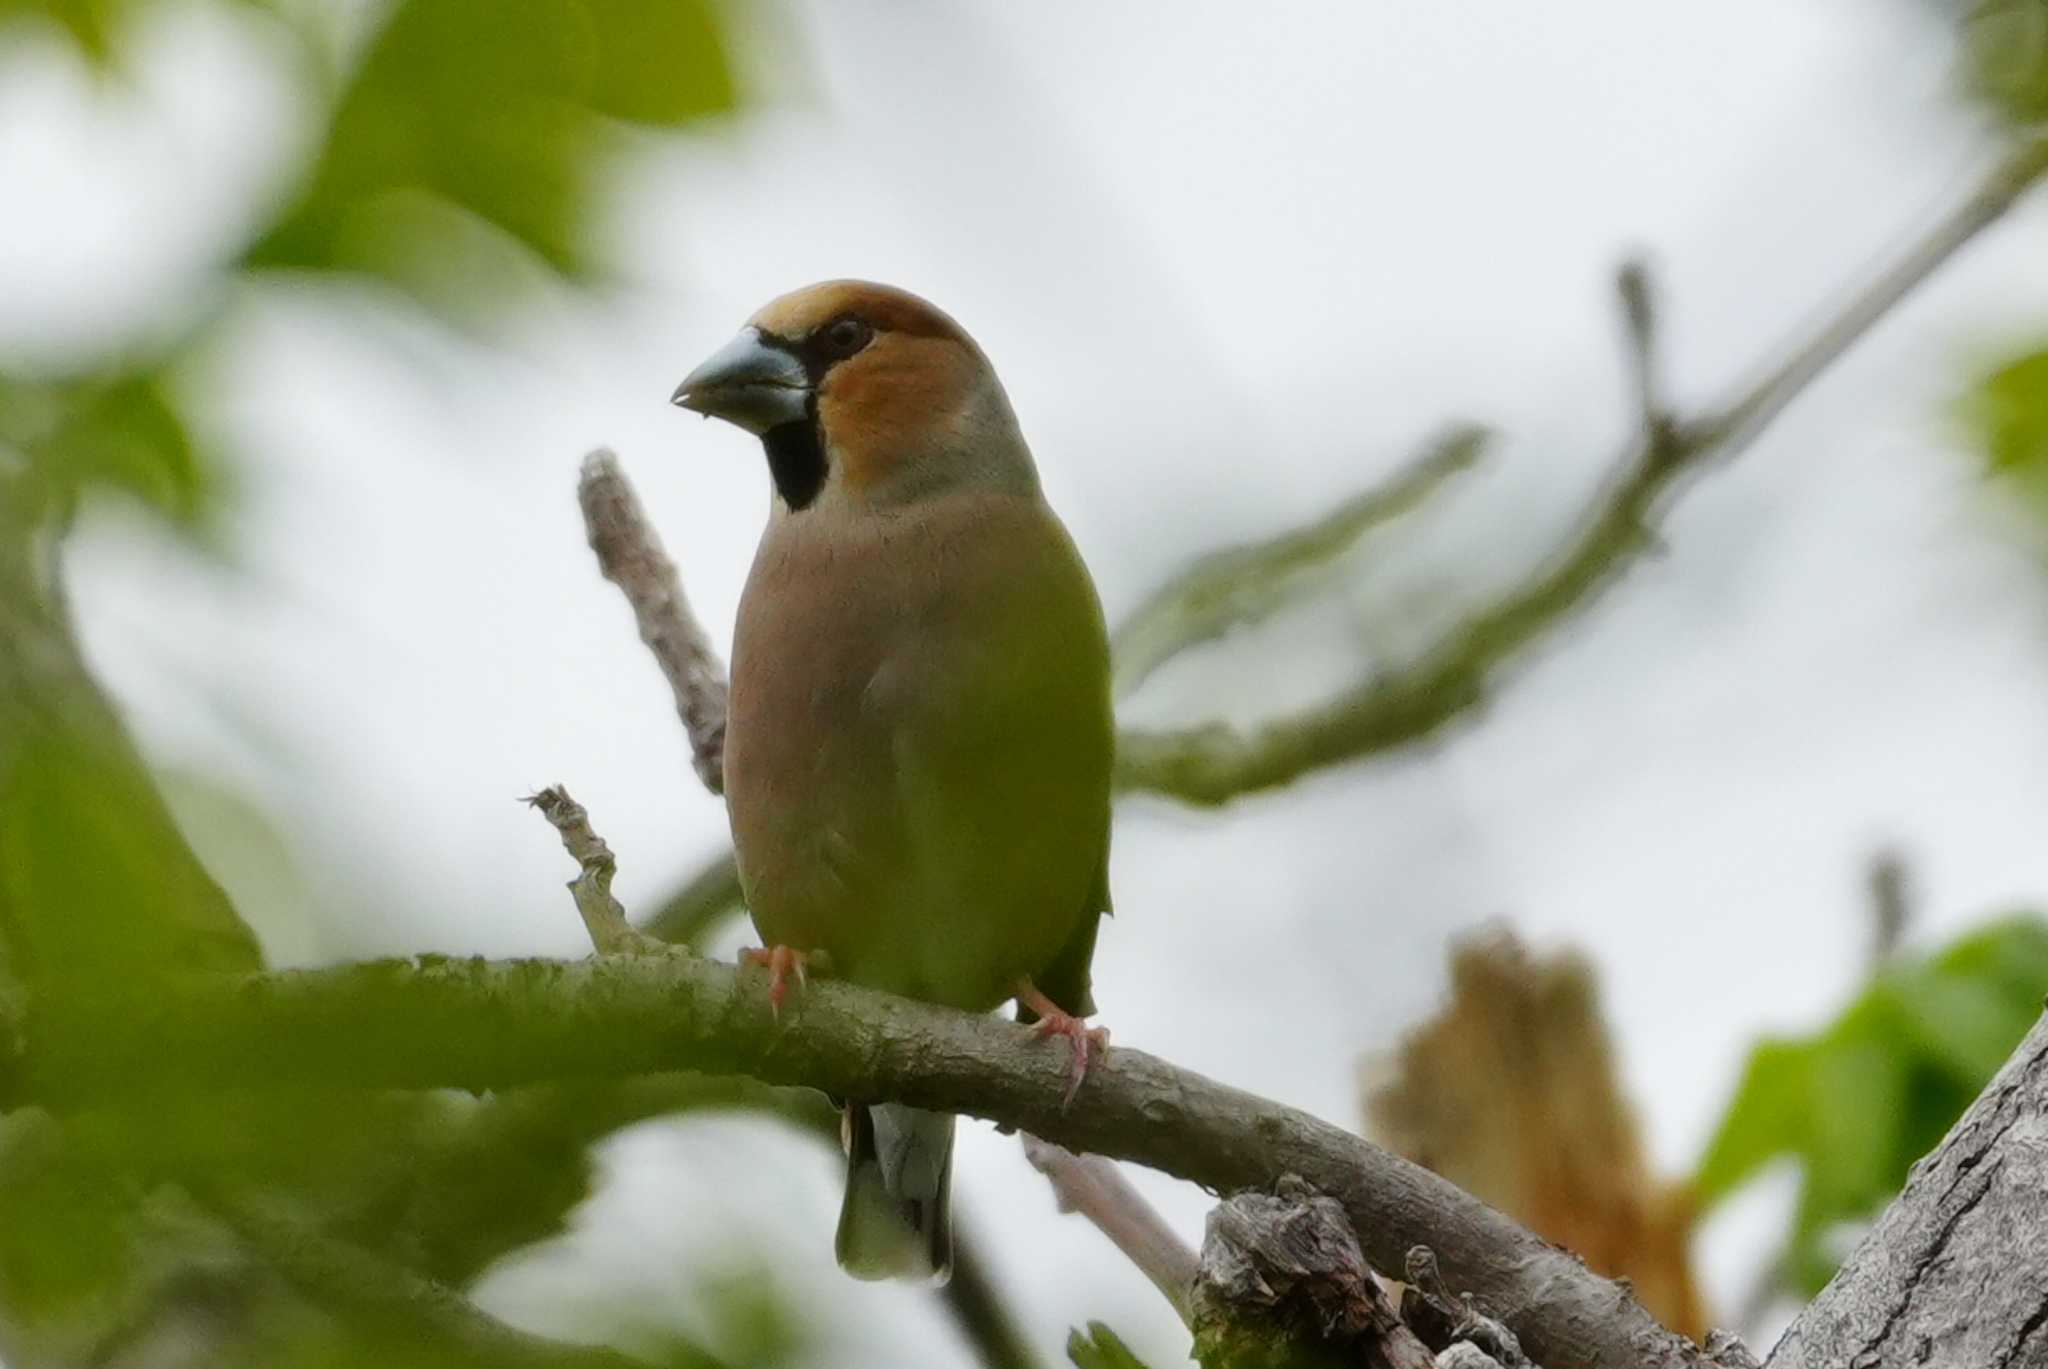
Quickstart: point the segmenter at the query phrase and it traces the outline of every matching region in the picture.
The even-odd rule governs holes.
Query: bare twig
[[[777,1025],[770,1015],[765,974],[688,956],[599,956],[576,962],[452,960],[389,962],[248,976],[133,995],[116,986],[40,1004],[27,1041],[0,1043],[0,1105],[132,1097],[139,1081],[166,1088],[329,1086],[502,1088],[543,1081],[692,1070],[811,1087],[833,1095],[985,1117],[1076,1151],[1146,1164],[1221,1193],[1268,1188],[1290,1171],[1343,1204],[1369,1259],[1380,1268],[1399,1268],[1409,1246],[1430,1245],[1454,1287],[1474,1292],[1548,1369],[1620,1365],[1698,1369],[1696,1350],[1658,1325],[1629,1293],[1437,1176],[1316,1118],[1203,1078],[1124,1045],[1064,1104],[1064,1060],[1019,1025],[899,998],[841,981],[814,980]]]
[[[1785,359],[1710,417],[1695,440],[1723,457],[1743,450],[1794,399],[1879,320],[1978,235],[2004,217],[2048,172],[2048,137],[2022,145],[2002,159],[1965,201],[1914,243],[1897,260],[1843,304],[1806,339],[1789,349]]]
[[[1162,1217],[1117,1170],[1114,1163],[1098,1155],[1079,1155],[1027,1133],[1020,1137],[1027,1160],[1049,1180],[1060,1212],[1084,1215],[1141,1271],[1167,1299],[1185,1325],[1191,1321],[1190,1290],[1198,1262],[1194,1251],[1179,1239]]]
[[[1912,893],[1910,871],[1899,849],[1887,847],[1872,857],[1868,872],[1872,919],[1871,968],[1875,973],[1893,960],[1904,940],[1913,920]]]
[[[725,670],[690,609],[675,568],[612,453],[598,449],[585,458],[577,489],[589,540],[603,574],[621,589],[632,609],[641,638],[655,656],[673,693],[676,709],[690,740],[696,774],[715,795],[723,792],[723,756],[727,698]]]
[[[643,926],[647,933],[669,943],[684,945],[702,953],[707,938],[731,916],[744,910],[743,897],[734,855],[728,850],[709,863],[664,902]]]
[[[633,929],[626,920],[624,910],[610,891],[616,863],[609,847],[591,828],[586,810],[560,786],[551,786],[521,800],[541,813],[557,830],[569,855],[579,863],[579,874],[567,884],[595,949],[600,953],[639,953],[668,949],[666,944]]]
[[[1125,790],[1147,790],[1206,805],[1289,782],[1306,772],[1420,741],[1481,702],[1498,670],[1594,599],[1652,545],[1649,534],[1665,497],[1687,473],[1741,452],[1842,353],[1963,246],[1999,219],[2048,172],[2048,139],[2028,145],[2002,162],[1975,192],[1745,392],[1701,420],[1651,425],[1634,437],[1609,478],[1557,551],[1529,578],[1457,624],[1406,668],[1362,682],[1322,705],[1268,723],[1247,734],[1217,723],[1167,732],[1123,732],[1119,743],[1118,782]]]
[[[1113,638],[1115,690],[1120,697],[1131,693],[1162,664],[1191,647],[1220,637],[1233,628],[1263,620],[1298,596],[1307,580],[1326,569],[1364,536],[1423,503],[1453,476],[1473,467],[1489,437],[1482,428],[1458,426],[1435,440],[1419,458],[1386,482],[1352,497],[1332,512],[1274,538],[1207,553],[1163,585],[1118,628]]]
[[[1640,430],[1651,446],[1668,452],[1677,439],[1676,425],[1663,400],[1661,338],[1658,330],[1657,303],[1648,267],[1642,260],[1630,260],[1619,269],[1616,280],[1629,346],[1629,356]]]

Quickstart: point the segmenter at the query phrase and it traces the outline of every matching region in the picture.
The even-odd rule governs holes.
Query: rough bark
[[[1956,1366],[1971,1369],[2011,1369],[2048,1364],[2048,1019],[2042,1020],[1936,1150],[1916,1166],[1907,1186],[1817,1299],[1806,1308],[1769,1357],[1769,1369],[1833,1369],[1837,1366]]]
[[[1283,1176],[1272,1193],[1237,1194],[1211,1212],[1193,1292],[1195,1354],[1205,1369],[1304,1369],[1355,1365],[1373,1369],[1434,1369],[1435,1357],[1404,1323],[1368,1264],[1342,1205],[1320,1195],[1294,1175]]]

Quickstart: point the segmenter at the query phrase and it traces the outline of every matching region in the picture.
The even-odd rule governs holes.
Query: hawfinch
[[[1113,730],[1106,626],[1092,582],[1066,530],[1047,503],[1009,400],[982,350],[951,318],[919,298],[886,286],[837,280],[778,298],[680,384],[674,403],[733,423],[762,439],[774,487],[771,512],[738,607],[723,775],[742,888],[765,948],[748,956],[769,968],[771,1004],[808,962],[853,982],[978,1013],[1016,998],[1020,1019],[1070,1039],[1069,1097],[1107,1036],[1079,1020],[1093,1012],[1089,968],[1100,915],[1106,913]],[[951,1263],[948,1205],[953,1118],[891,1103],[846,1106],[847,1186],[835,1244],[840,1263],[856,1276],[945,1279]]]

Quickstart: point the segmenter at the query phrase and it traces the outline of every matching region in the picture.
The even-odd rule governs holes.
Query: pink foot
[[[1039,1020],[1031,1026],[1034,1037],[1041,1040],[1054,1036],[1065,1036],[1070,1043],[1070,1058],[1062,1108],[1070,1105],[1085,1078],[1093,1056],[1106,1056],[1111,1036],[1106,1028],[1087,1026],[1085,1020],[1068,1013],[1039,991],[1027,977],[1019,981],[1015,995],[1019,1003],[1037,1015]]]
[[[789,978],[792,972],[799,987],[807,987],[811,953],[780,945],[769,947],[749,948],[740,952],[740,963],[765,966],[769,973],[769,1000],[772,1014],[779,1020],[780,1008],[789,991]]]

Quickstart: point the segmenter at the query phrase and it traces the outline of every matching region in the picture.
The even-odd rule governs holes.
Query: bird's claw
[[[1093,1058],[1107,1055],[1110,1038],[1108,1030],[1102,1027],[1089,1027],[1084,1020],[1062,1010],[1034,990],[1024,1001],[1040,1016],[1032,1026],[1033,1039],[1043,1040],[1053,1036],[1065,1036],[1071,1045],[1066,1087],[1062,1097],[1062,1109],[1070,1106],[1085,1078]]]
[[[1038,1018],[1032,1028],[1034,1038],[1042,1040],[1053,1035],[1065,1036],[1071,1042],[1067,1085],[1062,1100],[1062,1110],[1071,1104],[1087,1074],[1093,1054],[1106,1056],[1110,1038],[1107,1028],[1087,1026],[1085,1020],[1067,1012],[1040,990],[1028,976],[1016,981],[1014,995],[1021,1009],[1027,1009]]]
[[[778,1020],[781,1005],[789,993],[789,976],[793,973],[799,988],[808,988],[808,974],[810,965],[817,956],[785,945],[767,947],[747,948],[740,953],[741,963],[765,966],[769,973],[769,1001],[772,1015]]]
[[[1057,1035],[1066,1037],[1070,1043],[1070,1059],[1067,1074],[1067,1083],[1062,1098],[1062,1109],[1070,1106],[1086,1076],[1094,1057],[1107,1055],[1110,1038],[1108,1028],[1087,1026],[1084,1019],[1061,1013],[1042,1017],[1033,1027],[1034,1038],[1042,1040]]]

